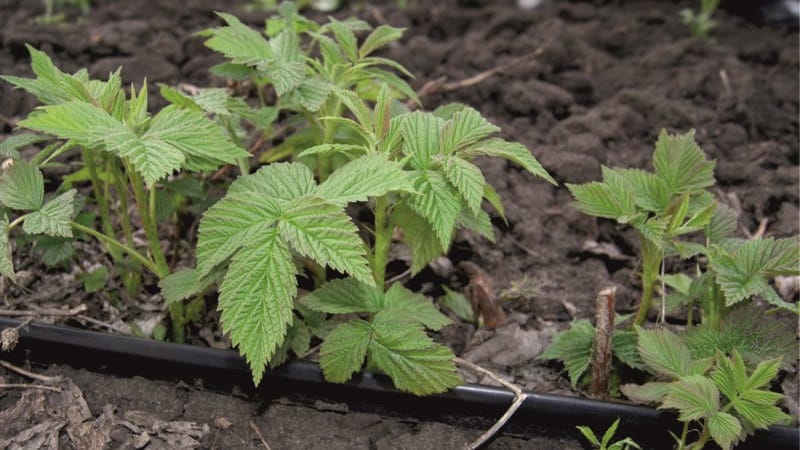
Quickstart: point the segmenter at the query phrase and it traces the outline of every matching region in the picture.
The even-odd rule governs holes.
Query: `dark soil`
[[[713,42],[693,39],[677,15],[682,5],[659,1],[547,2],[534,10],[522,10],[510,2],[463,1],[419,2],[404,12],[391,5],[355,12],[369,21],[408,27],[405,39],[385,52],[417,75],[411,84],[418,89],[432,80],[458,81],[502,65],[501,71],[474,86],[423,97],[426,108],[453,101],[470,104],[503,129],[504,137],[526,144],[560,183],[578,183],[599,179],[601,165],[646,168],[660,129],[682,132],[694,127],[700,146],[717,161],[718,197],[739,212],[743,237],[766,222],[766,236],[784,237],[798,233],[798,96],[798,32],[781,28],[759,26],[719,11]],[[572,319],[592,317],[595,293],[611,284],[618,286],[618,312],[630,312],[638,297],[635,233],[623,227],[590,218],[569,207],[570,195],[563,186],[555,188],[498,159],[478,162],[506,205],[508,225],[496,218],[496,245],[468,233],[461,233],[449,257],[451,264],[424,271],[408,284],[430,295],[440,295],[442,282],[460,290],[467,280],[457,271],[445,270],[463,260],[473,260],[489,274],[498,290],[505,290],[527,278],[527,287],[506,305],[512,321],[500,330],[474,332],[469,325],[446,329],[442,338],[476,362],[507,375],[531,391],[564,392],[571,389],[556,367],[535,360],[556,330],[566,327]],[[40,3],[0,0],[0,73],[30,75],[26,42],[47,52],[63,70],[73,71],[86,66],[93,76],[103,76],[122,64],[124,81],[175,84],[183,82],[203,87],[225,83],[208,75],[208,67],[222,60],[191,33],[218,23],[213,10],[231,11],[255,27],[263,24],[264,15],[221,1],[168,2],[164,1],[120,2],[96,1],[89,16],[49,27],[34,23]],[[146,331],[165,317],[157,293],[122,302],[102,292],[86,298],[74,271],[43,270],[31,255],[16,255],[15,264],[22,272],[18,284],[4,286],[5,307],[23,308],[89,304],[94,317],[118,330],[129,331],[133,322]],[[238,432],[219,432],[219,439],[244,438],[252,404],[239,399],[181,389],[146,381],[100,377],[92,382],[104,388],[83,391],[95,417],[106,402],[124,409],[119,400],[102,397],[102,391],[144,402],[155,389],[181,407],[159,417],[164,420],[188,420],[213,426],[213,415],[229,414]],[[350,447],[383,442],[399,445],[405,433],[424,435],[440,425],[410,426],[399,421],[395,432],[380,431],[388,421],[370,429],[369,419],[357,417],[340,427],[359,431]],[[36,105],[31,97],[0,82],[0,131],[6,133]],[[293,414],[323,414],[311,421],[338,423],[347,416],[301,408],[285,414],[280,402],[266,412],[269,421],[261,423],[268,440],[277,438],[275,421]],[[313,446],[316,438],[300,422],[298,444],[287,439],[282,447]],[[226,345],[204,327],[193,340],[208,345]],[[796,401],[796,374],[789,372],[784,387]],[[78,386],[88,373],[68,372]],[[130,407],[159,412],[155,402]],[[260,445],[249,434],[242,448]],[[401,261],[391,266],[397,274],[406,269]],[[212,412],[212,405],[226,405],[223,412]],[[452,448],[445,442],[424,447]]]

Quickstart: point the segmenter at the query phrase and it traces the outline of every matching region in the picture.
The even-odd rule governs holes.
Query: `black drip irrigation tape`
[[[200,379],[204,388],[226,392],[235,388],[257,398],[266,400],[280,396],[298,397],[306,401],[321,400],[346,403],[350,409],[390,415],[412,417],[417,420],[434,420],[480,428],[486,428],[508,408],[514,395],[506,390],[487,386],[465,385],[444,394],[427,397],[418,397],[395,390],[389,379],[381,375],[362,373],[346,384],[334,384],[325,382],[318,365],[304,361],[289,362],[267,373],[259,388],[253,386],[248,367],[236,352],[189,345],[182,345],[132,337],[112,335],[73,328],[32,323],[20,330],[20,342],[12,352],[0,354],[0,358],[17,362],[28,361],[35,364],[59,364],[122,376],[138,376],[161,380],[193,382]],[[576,425],[586,425],[602,433],[617,417],[621,419],[617,436],[630,436],[647,449],[671,449],[673,444],[668,431],[679,432],[680,427],[672,413],[643,407],[564,396],[529,393],[528,398],[503,429],[503,433],[518,436],[577,436]],[[800,443],[800,429],[788,427],[772,427],[767,431],[758,431],[736,449],[798,450]],[[0,329],[18,326],[20,321],[0,318]]]

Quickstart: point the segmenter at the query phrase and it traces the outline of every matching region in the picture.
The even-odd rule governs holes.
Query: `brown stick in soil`
[[[21,310],[0,309],[0,316],[13,316],[11,317],[20,316],[30,317],[53,316],[74,316],[80,314],[88,309],[85,304],[81,304],[68,310],[58,309],[51,309]]]
[[[47,383],[51,383],[60,381],[62,377],[54,377],[37,374],[26,370],[5,361],[0,360],[0,366],[18,374],[35,380],[40,381]]]
[[[495,293],[492,280],[480,267],[469,261],[462,261],[459,266],[469,278],[469,282],[465,290],[465,292],[471,303],[476,322],[479,317],[483,317],[484,326],[489,329],[493,329],[506,323],[506,315]]]
[[[595,300],[596,314],[595,337],[592,352],[592,371],[590,389],[590,395],[599,398],[607,398],[610,370],[611,372],[613,343],[612,343],[614,323],[615,305],[615,296],[617,288],[612,286],[601,290]]]
[[[271,450],[271,448],[263,435],[259,429],[253,421],[250,421],[249,424],[250,428],[255,432],[263,445],[267,450]]]
[[[475,440],[464,448],[468,450],[473,450],[478,448],[495,435],[507,422],[520,407],[527,397],[521,388],[501,378],[492,372],[472,362],[456,357],[453,361],[457,364],[485,375],[489,377],[514,393],[514,400],[505,413],[497,420],[495,424]]]
[[[33,389],[44,390],[58,393],[62,392],[62,389],[57,387],[39,385],[31,384],[12,384],[0,383],[0,389]]]

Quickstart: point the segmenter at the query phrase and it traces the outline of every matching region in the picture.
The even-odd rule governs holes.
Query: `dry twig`
[[[261,441],[263,445],[267,450],[271,450],[271,448],[266,440],[254,422],[251,420],[249,423],[250,428],[255,432]]]
[[[62,377],[54,377],[37,374],[29,371],[5,361],[0,360],[0,366],[1,366],[20,375],[39,381],[47,383],[51,383],[60,381]]]
[[[58,393],[62,392],[62,389],[58,387],[38,385],[32,384],[12,384],[0,383],[0,389],[33,389],[44,390]]]
[[[466,274],[470,279],[465,291],[471,303],[476,322],[479,316],[483,317],[485,328],[492,329],[502,325],[506,322],[506,316],[495,293],[492,280],[480,267],[469,261],[463,261],[458,265]]]
[[[609,375],[611,370],[612,356],[612,343],[614,323],[616,286],[611,286],[600,291],[595,301],[596,309],[595,337],[592,350],[592,370],[590,392],[592,396],[600,398],[606,397],[608,390]]]
[[[470,450],[474,450],[478,448],[495,435],[507,422],[520,407],[527,397],[521,388],[501,378],[492,372],[472,362],[457,357],[453,361],[457,364],[489,377],[514,393],[514,399],[512,403],[503,415],[497,420],[495,424],[475,440],[464,448]]]
[[[73,308],[67,310],[59,309],[47,309],[49,308],[33,310],[18,310],[0,309],[0,316],[22,317],[20,316],[29,317],[52,316],[74,316],[80,314],[88,309],[85,304],[81,304]]]

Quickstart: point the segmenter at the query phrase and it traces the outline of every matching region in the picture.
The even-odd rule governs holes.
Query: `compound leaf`
[[[706,160],[706,156],[695,141],[693,130],[681,135],[670,135],[663,129],[657,140],[653,160],[656,175],[664,181],[672,193],[679,194],[701,190],[713,185],[715,182],[713,173],[715,162]]]
[[[724,450],[729,450],[733,443],[737,441],[742,431],[742,426],[738,419],[729,413],[723,412],[717,412],[708,418],[707,425],[712,438]]]
[[[370,197],[378,197],[394,191],[413,192],[414,187],[407,173],[403,171],[399,163],[388,160],[384,154],[369,154],[360,157],[350,162],[333,172],[327,180],[318,186],[314,193],[330,202],[339,205],[344,205],[351,202],[365,201]]]
[[[328,334],[320,349],[320,365],[327,381],[335,383],[343,383],[349,380],[354,372],[358,371],[362,367],[373,334],[373,330],[369,323],[361,320],[353,320],[339,325]]]
[[[301,254],[341,272],[346,273],[371,286],[374,282],[366,260],[366,253],[356,227],[341,208],[318,197],[307,196],[296,200],[287,208],[278,224],[282,236]]]
[[[493,138],[479,142],[458,152],[468,157],[481,156],[501,157],[519,165],[527,171],[534,175],[542,178],[554,185],[558,184],[541,165],[538,160],[534,157],[526,147],[518,143],[509,142],[499,138]]]
[[[679,336],[666,329],[649,330],[637,328],[639,339],[639,352],[644,363],[650,368],[659,374],[675,378],[692,375],[692,357],[689,349]]]
[[[592,182],[579,185],[571,184],[566,184],[576,201],[573,206],[587,214],[600,217],[614,219],[622,223],[626,223],[632,220],[636,214],[634,188],[628,181],[615,170],[603,167],[603,182]]]
[[[492,134],[500,131],[500,128],[489,122],[476,110],[470,107],[464,107],[452,115],[444,125],[441,132],[443,145],[443,153],[450,154],[460,149],[475,143],[487,137]]]
[[[42,208],[29,214],[22,225],[25,232],[33,234],[43,234],[56,237],[72,237],[72,231],[70,223],[74,210],[74,198],[76,193],[76,189],[71,189],[46,203]]]
[[[444,159],[442,166],[444,174],[450,183],[454,186],[466,203],[473,215],[477,214],[480,209],[486,183],[483,175],[478,167],[467,161],[457,156],[449,156]]]
[[[552,345],[539,357],[543,359],[558,359],[564,364],[573,387],[577,386],[578,382],[589,366],[591,359],[591,354],[594,337],[594,329],[591,323],[587,319],[582,319],[577,321],[567,330],[557,333],[553,338]]]
[[[11,209],[27,211],[39,209],[42,205],[44,196],[44,185],[43,176],[41,172],[35,164],[21,160],[16,162],[5,170],[0,177],[0,203]]]
[[[230,334],[232,344],[238,347],[250,366],[255,385],[260,382],[267,362],[283,340],[292,317],[293,300],[297,292],[296,270],[287,244],[281,237],[275,227],[252,236],[247,246],[242,247],[233,257],[220,287],[219,308],[222,312],[221,319],[223,331]]]
[[[228,25],[207,30],[205,34],[212,36],[204,43],[207,47],[221,53],[232,60],[236,64],[243,64],[252,66],[261,65],[273,59],[274,55],[271,47],[264,37],[258,32],[245,25],[233,15],[224,13],[217,13]]]
[[[228,190],[229,194],[233,194],[241,192],[252,192],[269,199],[289,201],[311,194],[317,186],[313,174],[304,164],[292,163],[274,163],[263,167],[253,174],[242,176],[232,183]]]
[[[679,420],[684,421],[698,420],[709,417],[718,412],[719,408],[719,392],[713,381],[701,375],[693,375],[682,378],[676,382],[672,383],[668,394],[663,400],[662,405],[658,408],[673,408],[678,410],[679,414]]]

